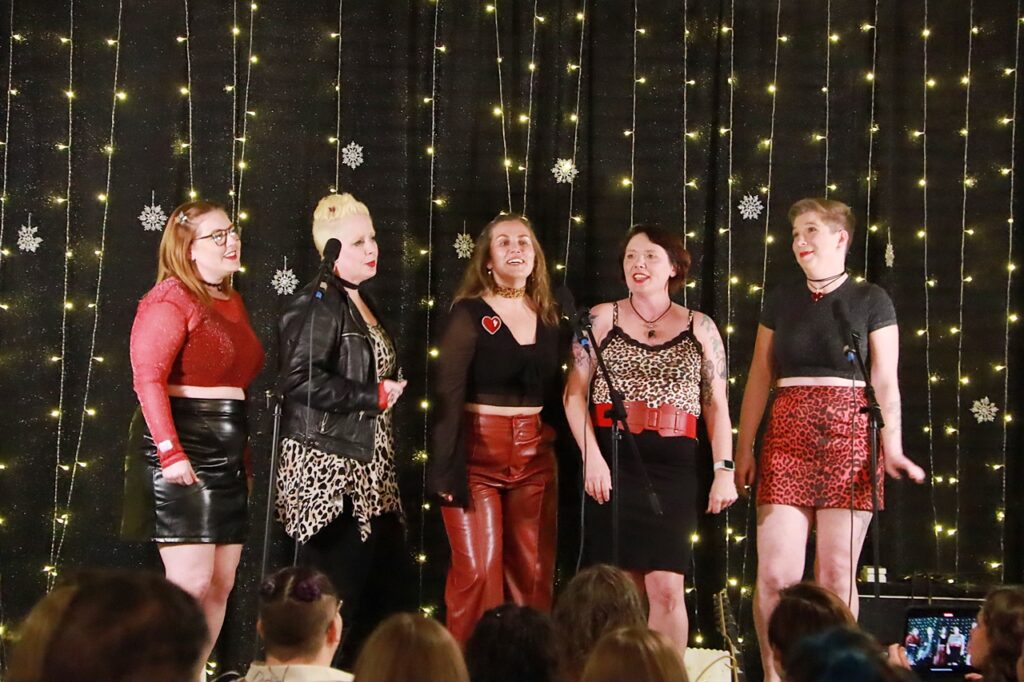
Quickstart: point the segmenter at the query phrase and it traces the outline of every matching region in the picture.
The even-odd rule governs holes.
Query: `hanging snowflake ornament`
[[[759,196],[752,194],[745,194],[742,198],[737,207],[743,219],[748,220],[754,220],[758,219],[763,209],[763,205]]]
[[[474,240],[465,232],[461,232],[456,238],[453,246],[459,259],[467,259],[471,257],[474,249]]]
[[[155,203],[155,189],[151,196],[151,204],[144,207],[142,213],[137,217],[145,231],[161,231],[165,226],[168,216],[163,210],[161,206]]]
[[[971,410],[978,423],[987,422],[993,422],[998,411],[998,407],[986,396],[979,400],[975,400],[972,405]]]
[[[894,267],[895,255],[893,243],[889,241],[886,246],[884,258],[886,266],[890,268]]]
[[[294,293],[299,283],[298,279],[293,270],[287,267],[287,258],[284,258],[284,265],[282,269],[277,269],[272,279],[271,285],[278,295],[290,295]]]
[[[572,183],[579,172],[572,159],[556,159],[556,164],[552,167],[551,171],[557,183]]]
[[[341,150],[342,163],[354,169],[363,164],[364,160],[363,153],[363,147],[352,141]]]
[[[18,234],[17,245],[20,251],[35,253],[42,241],[41,237],[35,236],[39,226],[33,226],[31,222],[31,214],[28,214],[27,224],[20,227]]]

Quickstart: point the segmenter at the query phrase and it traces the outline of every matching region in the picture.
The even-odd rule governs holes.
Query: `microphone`
[[[850,313],[848,305],[844,299],[838,298],[833,300],[832,307],[833,316],[838,324],[841,339],[844,343],[843,352],[849,362],[852,364],[855,359],[855,354],[859,349],[859,334],[854,332],[850,321]]]
[[[335,262],[340,254],[342,246],[340,241],[336,238],[331,238],[326,243],[323,250],[323,256],[319,271],[317,289],[315,295],[315,299],[322,300],[328,285],[328,277],[332,273]]]
[[[577,309],[574,297],[570,289],[563,284],[555,291],[555,298],[562,312],[563,317],[567,318],[576,340],[579,344],[585,348],[589,347],[590,341],[586,333],[591,324],[591,317],[589,309],[585,307]]]

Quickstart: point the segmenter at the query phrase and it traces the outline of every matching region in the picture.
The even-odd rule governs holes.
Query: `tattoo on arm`
[[[590,352],[578,343],[574,343],[572,349],[574,365],[581,368],[586,368],[590,366]]]
[[[897,434],[901,433],[901,404],[899,400],[895,400],[886,404],[882,411],[885,419],[885,430]]]
[[[710,347],[706,350],[706,356],[713,364],[714,373],[723,380],[727,380],[728,365],[724,345],[720,334],[711,318],[706,315],[701,315],[701,325],[710,343]]]
[[[701,400],[702,405],[706,407],[711,403],[713,395],[713,383],[715,371],[714,364],[711,360],[705,358],[702,363],[701,368],[701,380],[700,384]]]

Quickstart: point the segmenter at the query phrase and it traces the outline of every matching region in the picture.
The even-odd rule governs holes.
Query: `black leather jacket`
[[[346,292],[341,280],[331,275],[322,300],[309,301],[318,281],[313,281],[290,300],[278,323],[280,364],[277,387],[283,397],[281,436],[294,439],[326,452],[367,462],[373,457],[376,416],[380,413],[375,360],[367,326]]]

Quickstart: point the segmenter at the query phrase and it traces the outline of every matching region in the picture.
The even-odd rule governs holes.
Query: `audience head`
[[[208,634],[205,618],[197,602],[180,588],[155,573],[119,571],[90,571],[78,574],[52,591],[32,609],[21,628],[20,641],[14,652],[7,678],[8,682],[43,682],[51,680],[75,680],[79,682],[121,682],[144,679],[148,682],[174,682],[197,679]]]
[[[805,636],[818,633],[830,628],[845,626],[856,627],[856,620],[845,603],[831,591],[813,582],[805,581],[783,588],[779,593],[779,601],[770,618],[768,628],[768,641],[773,650],[774,661],[777,673],[782,674],[781,666],[786,657]]]
[[[647,618],[644,602],[633,580],[621,569],[608,565],[595,565],[580,572],[571,580],[559,597],[553,612],[563,674],[571,680],[578,678],[591,651],[598,641],[605,633],[620,627],[645,626]]]
[[[551,619],[546,615],[532,608],[513,604],[505,604],[487,611],[480,620],[466,645],[465,654],[467,668],[472,682],[554,682],[558,677],[558,662]]]
[[[326,575],[307,567],[290,567],[278,571],[264,580],[259,589],[257,629],[264,641],[268,662],[293,663],[312,663],[329,666],[341,640],[342,623],[339,611],[340,601],[336,590]]]
[[[435,620],[418,614],[402,613],[389,617],[379,625],[363,646],[355,665],[354,676],[356,682],[469,682],[469,676],[459,646],[447,630]]]
[[[689,682],[680,653],[666,636],[645,626],[634,626],[615,630],[604,635],[599,641],[587,660],[580,682],[621,682],[625,680],[632,682]]]
[[[975,629],[968,643],[972,665],[981,671],[986,682],[1009,682],[1017,678],[1015,669],[1024,641],[1024,587],[1001,587],[990,592],[981,608]]]
[[[785,678],[788,682],[896,682],[915,679],[909,671],[894,667],[889,662],[881,645],[869,635],[849,626],[834,628],[806,637],[793,647],[784,660]]]

